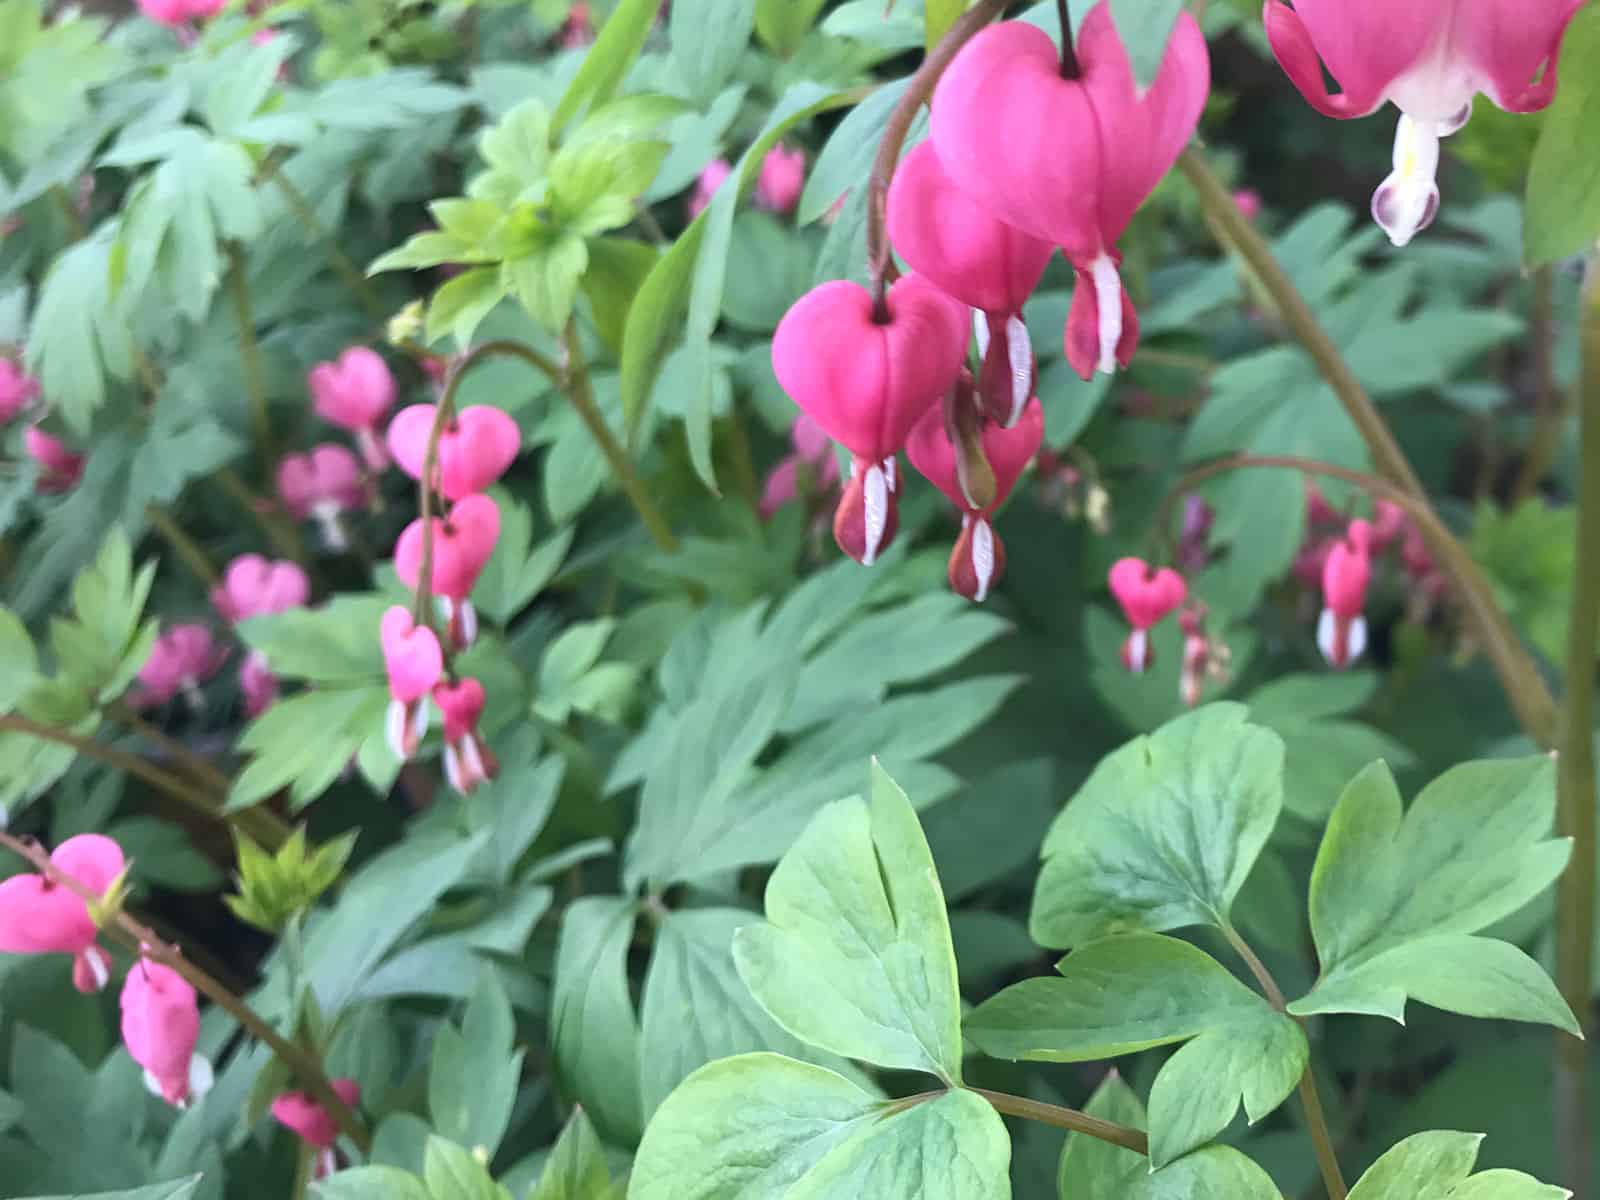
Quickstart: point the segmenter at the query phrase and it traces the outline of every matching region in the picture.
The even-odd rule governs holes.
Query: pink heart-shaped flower
[[[392,697],[406,705],[428,694],[443,674],[443,655],[437,637],[431,628],[415,624],[411,615],[404,606],[394,606],[387,610],[381,621],[380,638]]]
[[[459,602],[467,599],[494,549],[499,533],[499,512],[494,502],[485,495],[468,495],[454,504],[447,518],[433,518],[433,556],[430,589],[434,594]],[[423,524],[420,518],[406,527],[396,544],[394,557],[397,574],[408,587],[416,590],[421,570]]]
[[[1322,588],[1326,606],[1340,617],[1354,617],[1360,615],[1363,609],[1371,572],[1370,550],[1373,531],[1369,522],[1358,518],[1350,522],[1346,537],[1334,543],[1329,550],[1322,569]]]
[[[827,435],[859,457],[875,463],[896,454],[920,416],[939,401],[957,380],[969,339],[968,309],[920,277],[907,275],[895,283],[886,296],[887,322],[875,321],[873,298],[865,289],[848,280],[822,284],[795,303],[782,320],[773,338],[773,365],[781,386]]]
[[[486,704],[486,696],[483,686],[477,679],[468,677],[454,683],[440,682],[433,689],[433,697],[442,714],[445,742],[457,742],[475,729]]]
[[[141,1065],[167,1102],[181,1106],[190,1098],[191,1063],[199,1035],[198,999],[195,989],[172,968],[142,958],[129,972],[120,997],[122,1037],[131,1057]]]
[[[94,943],[97,931],[83,900],[68,888],[38,875],[24,874],[0,882],[0,952],[15,954],[60,953],[76,954]]]
[[[309,1145],[321,1149],[331,1147],[337,1142],[340,1132],[336,1121],[320,1104],[304,1092],[289,1092],[278,1096],[272,1102],[271,1111],[274,1118],[297,1135]],[[330,1081],[333,1090],[347,1106],[353,1107],[359,1103],[361,1091],[359,1084],[352,1079],[343,1078]]]
[[[225,621],[236,622],[257,616],[281,613],[307,604],[310,592],[309,578],[301,567],[289,560],[271,561],[258,554],[245,554],[232,560],[225,571],[223,581],[212,593],[213,604]]]
[[[438,449],[438,489],[451,501],[485,490],[502,476],[520,451],[520,433],[514,420],[502,410],[491,406],[470,406],[460,410],[441,432]],[[401,411],[390,424],[387,440],[390,452],[402,469],[414,479],[421,479],[428,441],[438,412],[434,405],[413,405]]]
[[[1018,423],[1008,430],[994,423],[986,424],[981,435],[984,456],[995,476],[996,490],[994,503],[982,511],[986,517],[996,511],[1009,495],[1023,472],[1036,455],[1043,440],[1044,421],[1041,402],[1034,397],[1026,406]],[[913,466],[948,497],[956,507],[967,513],[977,512],[967,503],[958,478],[955,448],[946,433],[942,411],[931,409],[912,432],[907,444],[907,454]]]
[[[278,495],[285,507],[299,519],[306,519],[318,506],[329,506],[341,510],[359,507],[364,499],[360,465],[355,455],[345,447],[327,442],[303,454],[290,454],[281,459],[276,474]]]
[[[365,346],[353,346],[343,351],[336,361],[319,363],[307,375],[316,413],[331,424],[353,431],[372,429],[392,407],[396,396],[396,382],[383,357]]]
[[[1109,587],[1122,608],[1128,622],[1135,630],[1148,630],[1182,606],[1187,597],[1187,585],[1182,575],[1168,566],[1154,571],[1144,560],[1134,557],[1125,557],[1115,563],[1109,571]]]

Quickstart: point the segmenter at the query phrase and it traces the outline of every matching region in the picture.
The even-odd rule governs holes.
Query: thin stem
[[[597,404],[574,322],[569,321],[563,339],[565,370],[562,375],[568,399],[606,459],[614,475],[659,549],[668,554],[677,553],[679,543],[669,523],[654,503],[623,447],[618,443]]]
[[[146,720],[120,699],[108,706],[106,711],[109,716],[160,749],[200,782],[216,789],[224,794],[231,788],[231,778],[209,761]]]
[[[1009,1094],[974,1087],[966,1089],[985,1099],[999,1112],[1087,1135],[1143,1155],[1148,1155],[1148,1138],[1144,1132],[1095,1117],[1082,1111],[1037,1101]]]
[[[1334,1140],[1319,1095],[1309,1055],[1298,1085],[1298,1090],[1305,1112],[1308,1127],[1329,1200],[1346,1200],[1348,1190],[1337,1157]],[[1276,1011],[1286,1014],[1287,1004],[1283,993],[1270,972],[1240,934],[1225,920],[1220,927],[1227,941],[1243,960]]]
[[[918,112],[931,98],[940,77],[962,47],[986,25],[1002,13],[1009,0],[983,0],[959,18],[919,66],[887,120],[868,182],[866,239],[869,272],[874,284],[875,309],[879,320],[886,320],[885,295],[893,266],[886,225],[887,194],[903,145]]]
[[[1553,355],[1555,329],[1554,312],[1554,269],[1548,264],[1537,269],[1533,276],[1534,297],[1529,334],[1536,378],[1535,408],[1535,428],[1511,495],[1513,506],[1533,494],[1551,468],[1559,452],[1567,414],[1554,380]]]
[[[283,171],[281,163],[270,157],[263,167],[264,174],[278,187],[295,218],[316,238],[326,243],[325,248],[335,272],[372,319],[381,321],[387,316],[384,306],[371,282],[349,257],[338,247],[332,235],[322,224],[309,200]]]
[[[271,464],[273,460],[270,416],[268,406],[265,376],[258,343],[248,282],[248,266],[245,254],[236,243],[228,243],[227,250],[230,263],[228,279],[241,346],[241,359],[246,393],[249,400],[257,449],[264,463]]]
[[[1365,441],[1381,476],[1411,497],[1418,526],[1435,560],[1461,585],[1465,603],[1516,717],[1528,735],[1543,746],[1553,745],[1558,717],[1555,702],[1536,665],[1470,554],[1435,514],[1424,488],[1385,422],[1342,355],[1267,244],[1246,219],[1203,157],[1192,146],[1181,155],[1177,163],[1195,189],[1211,226],[1225,246],[1240,254],[1273,301],[1286,324],[1306,349]]]
[[[1072,28],[1067,0],[1056,0],[1061,30],[1061,48],[1060,77],[1066,80],[1075,80],[1081,77],[1081,68],[1075,51]]]
[[[166,510],[155,504],[147,505],[146,516],[150,524],[166,541],[191,573],[209,590],[219,583],[219,576],[205,551],[187,533]]]
[[[1579,386],[1580,444],[1581,460],[1576,559],[1569,629],[1557,783],[1559,832],[1573,840],[1572,860],[1559,881],[1557,903],[1557,980],[1582,1029],[1590,1028],[1597,856],[1596,769],[1593,744],[1597,638],[1600,633],[1600,261],[1591,261],[1581,308],[1582,376]],[[1585,1040],[1558,1033],[1555,1104],[1556,1128],[1566,1183],[1578,1197],[1589,1197],[1592,1164]]]
[[[120,909],[114,916],[115,929],[140,956],[170,967],[202,994],[233,1016],[238,1023],[273,1051],[364,1154],[371,1148],[370,1135],[359,1118],[334,1090],[321,1064],[305,1049],[285,1039],[244,1001],[183,955],[177,947],[156,936],[155,932]],[[0,832],[0,843],[27,860],[48,879],[75,892],[94,912],[102,897],[57,867],[40,845]]]
[[[438,470],[439,447],[444,431],[453,421],[455,412],[454,397],[459,380],[474,360],[470,355],[453,370],[436,410],[426,446],[419,481],[419,513],[422,535],[419,569],[412,610],[413,624],[432,626],[432,578],[435,547],[433,509],[434,483]]]

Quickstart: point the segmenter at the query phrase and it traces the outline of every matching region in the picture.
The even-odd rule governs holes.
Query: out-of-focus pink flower
[[[387,715],[386,736],[397,757],[406,760],[414,753],[428,727],[427,696],[443,676],[443,654],[436,635],[429,626],[416,624],[406,608],[396,605],[387,610],[381,622],[380,637],[392,699]]]
[[[252,718],[258,717],[273,705],[278,697],[279,681],[272,671],[265,655],[259,651],[251,651],[242,662],[239,671],[239,684],[247,715]]]
[[[498,762],[479,736],[477,727],[486,703],[486,695],[480,682],[472,677],[453,682],[440,682],[433,688],[432,695],[442,714],[445,749],[444,760],[447,780],[457,792],[466,795],[498,773]]]
[[[352,346],[343,351],[336,361],[319,363],[308,372],[308,385],[313,397],[314,409],[324,420],[355,433],[363,458],[373,471],[383,470],[389,463],[377,430],[396,400],[396,382],[384,359],[374,351],[364,346]]]
[[[205,20],[216,16],[227,7],[228,0],[138,0],[139,9],[149,19],[168,26],[179,26],[191,21]]]
[[[716,192],[731,173],[732,167],[726,160],[719,158],[711,161],[702,171],[698,178],[687,204],[687,214],[690,220],[694,219],[708,206]]]
[[[763,159],[756,184],[755,203],[758,208],[782,215],[792,212],[799,202],[805,184],[806,156],[801,148],[790,149],[780,143],[772,147]]]
[[[504,474],[520,452],[521,434],[514,420],[502,409],[488,405],[473,405],[458,410],[440,433],[437,449],[437,478],[432,482],[449,500],[458,500],[488,488]],[[439,412],[435,405],[411,405],[398,413],[388,427],[387,446],[396,463],[412,478],[421,480],[429,441]]]
[[[132,1059],[144,1068],[146,1088],[181,1109],[210,1089],[214,1073],[208,1060],[195,1053],[200,1029],[197,991],[171,967],[142,958],[130,971],[120,997],[122,1037]]]
[[[39,396],[39,383],[8,358],[0,358],[0,423],[10,422]]]
[[[824,494],[830,492],[837,486],[840,476],[837,457],[827,436],[808,415],[801,412],[791,426],[790,437],[793,452],[782,459],[772,470],[766,479],[759,507],[762,518],[769,519],[779,507],[797,498],[801,470],[809,470],[815,489]]]
[[[498,540],[500,521],[498,506],[487,495],[475,494],[456,501],[445,518],[433,518],[430,591],[448,610],[448,636],[455,649],[465,649],[476,638],[477,618],[469,597]],[[394,564],[400,580],[413,590],[419,588],[424,524],[419,517],[403,530],[395,546]]]
[[[69,490],[76,485],[81,477],[85,460],[84,455],[69,450],[64,443],[35,426],[30,426],[24,433],[24,445],[26,452],[42,467],[36,486],[40,493],[57,493]]]
[[[217,673],[227,656],[227,651],[216,646],[210,630],[200,624],[181,624],[172,627],[158,637],[148,658],[138,674],[139,687],[132,696],[132,703],[139,708],[155,707],[168,702],[181,692],[196,709],[202,704],[198,685]]]
[[[313,1179],[325,1178],[337,1169],[338,1163],[334,1149],[339,1136],[339,1127],[331,1114],[307,1093],[296,1091],[282,1094],[272,1101],[271,1111],[274,1118],[317,1152],[313,1167]],[[331,1088],[347,1106],[353,1108],[359,1104],[361,1089],[356,1081],[346,1078],[330,1080]]]
[[[1154,569],[1137,557],[1126,557],[1113,564],[1107,581],[1132,630],[1122,649],[1123,664],[1132,673],[1143,673],[1154,660],[1149,640],[1149,631],[1167,616],[1182,607],[1187,596],[1187,585],[1182,575],[1171,568]]]
[[[1317,630],[1317,643],[1326,660],[1336,668],[1344,668],[1361,657],[1367,645],[1367,625],[1363,611],[1371,570],[1372,526],[1362,518],[1351,521],[1346,536],[1331,547],[1324,565],[1322,580],[1324,603]]]
[[[360,507],[366,499],[360,464],[352,452],[340,445],[325,442],[305,454],[287,454],[279,463],[276,480],[279,499],[298,520],[316,519],[326,548],[336,552],[344,550],[349,543],[340,519],[344,511]]]
[[[583,0],[577,0],[569,10],[568,15],[560,33],[559,42],[562,48],[571,49],[581,48],[592,43],[596,37],[589,4]]]
[[[1263,203],[1259,192],[1251,188],[1244,188],[1234,191],[1233,196],[1234,203],[1240,213],[1247,221],[1254,222],[1259,218],[1263,208]]]
[[[83,898],[67,886],[41,875],[23,874],[0,882],[0,954],[64,953],[73,956],[73,984],[82,993],[100,991],[109,980],[111,963],[108,953],[97,944],[97,927]],[[122,848],[111,838],[87,833],[63,841],[50,856],[52,867],[98,896],[104,896],[126,868]]]
[[[309,579],[302,568],[290,560],[271,561],[258,554],[246,554],[235,557],[225,570],[223,580],[212,592],[213,604],[224,620],[234,623],[258,616],[277,614],[307,604],[310,591]]]

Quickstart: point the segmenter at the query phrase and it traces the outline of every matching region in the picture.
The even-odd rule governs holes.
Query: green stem
[[[199,782],[225,795],[231,787],[231,779],[208,760],[173,738],[142,717],[122,700],[111,702],[106,711],[111,718],[139,735],[166,754]]]
[[[1082,1133],[1142,1155],[1148,1155],[1148,1138],[1144,1132],[1095,1117],[1082,1111],[1037,1101],[1009,1094],[973,1087],[966,1089],[985,1099],[999,1112],[1046,1124],[1073,1132]]]
[[[438,470],[439,448],[443,433],[453,420],[455,411],[454,398],[459,380],[476,360],[470,354],[452,372],[436,410],[426,446],[419,481],[419,514],[422,536],[419,570],[413,602],[412,615],[414,625],[433,627],[433,614],[431,584],[435,548],[433,518],[434,480]],[[440,639],[443,644],[448,645],[448,639]]]
[[[328,1111],[340,1128],[366,1154],[372,1145],[366,1126],[334,1090],[322,1064],[304,1048],[285,1039],[247,1003],[186,957],[175,947],[121,909],[112,917],[115,929],[139,956],[170,967],[202,994],[233,1016],[238,1023],[271,1049],[282,1060],[308,1092]],[[0,832],[0,844],[23,857],[46,877],[78,894],[93,911],[102,897],[56,867],[40,845]]]
[[[235,242],[227,245],[229,262],[228,283],[233,302],[241,347],[241,359],[246,393],[249,400],[258,454],[270,472],[274,460],[265,376],[258,343],[248,282],[248,263],[243,251]]]
[[[1529,333],[1536,378],[1535,411],[1535,428],[1511,496],[1512,506],[1533,495],[1552,466],[1560,450],[1567,414],[1554,380],[1553,347],[1555,330],[1554,313],[1554,274],[1552,266],[1546,265],[1536,269],[1533,278],[1534,296]]]
[[[1298,1088],[1319,1167],[1329,1200],[1345,1200],[1349,1192],[1338,1161],[1335,1143],[1320,1098],[1310,1056],[1299,1081]],[[1276,1011],[1287,1013],[1287,1003],[1283,992],[1270,972],[1236,929],[1224,920],[1220,927],[1227,941],[1244,962]]]
[[[1440,567],[1464,585],[1464,599],[1515,715],[1527,734],[1542,746],[1554,745],[1557,722],[1556,703],[1536,665],[1469,553],[1436,516],[1424,488],[1385,422],[1335,344],[1262,237],[1243,216],[1222,182],[1192,146],[1179,157],[1178,165],[1194,187],[1210,224],[1225,247],[1239,253],[1271,298],[1289,329],[1306,349],[1366,443],[1380,475],[1413,499],[1414,513],[1426,511],[1430,519],[1418,521],[1419,530]]]
[[[1576,557],[1568,639],[1557,783],[1559,832],[1573,840],[1572,860],[1557,886],[1557,980],[1582,1029],[1590,1029],[1595,922],[1597,837],[1594,698],[1600,617],[1600,259],[1591,260],[1581,307],[1582,377],[1578,388],[1581,458]],[[1555,1103],[1556,1131],[1567,1185],[1580,1197],[1588,1197],[1592,1162],[1586,1041],[1558,1033]]]
[[[168,543],[183,563],[202,585],[208,589],[215,588],[221,579],[206,553],[187,533],[166,510],[154,504],[147,505],[146,516],[150,524]]]

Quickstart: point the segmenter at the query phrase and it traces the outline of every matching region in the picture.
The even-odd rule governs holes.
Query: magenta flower
[[[1152,569],[1143,559],[1126,557],[1117,561],[1110,570],[1108,580],[1110,589],[1122,609],[1132,630],[1121,651],[1124,666],[1133,673],[1143,673],[1154,660],[1149,640],[1149,631],[1172,613],[1182,607],[1187,597],[1187,586],[1182,575],[1171,568]]]
[[[281,1094],[272,1101],[271,1110],[273,1117],[316,1151],[312,1174],[314,1179],[326,1178],[338,1168],[335,1146],[339,1136],[338,1125],[330,1113],[306,1093],[297,1091]],[[330,1080],[332,1089],[346,1105],[353,1108],[359,1104],[361,1089],[356,1081],[346,1078]]]
[[[469,406],[458,411],[441,432],[437,452],[437,479],[433,482],[447,499],[456,500],[487,489],[505,473],[520,452],[521,435],[514,420],[503,410],[493,406]],[[421,479],[429,439],[437,416],[437,407],[430,405],[412,405],[399,412],[388,427],[387,445],[396,463],[413,479]]]
[[[758,175],[755,191],[755,203],[757,207],[784,216],[793,211],[798,204],[804,189],[806,164],[805,152],[800,149],[789,149],[780,143],[772,147],[763,159]]]
[[[1141,92],[1106,2],[1090,10],[1075,43],[1080,77],[1063,79],[1055,45],[1044,31],[1022,22],[1002,22],[983,31],[964,48],[938,85],[932,109],[932,139],[944,168],[957,185],[1001,221],[1062,247],[1078,272],[1078,285],[1064,341],[1069,362],[1086,378],[1096,369],[1109,373],[1130,360],[1137,343],[1137,324],[1120,280],[1116,243],[1135,211],[1169,169],[1193,133],[1209,90],[1209,61],[1203,35],[1191,14],[1180,14],[1156,80]]]
[[[100,991],[109,980],[111,963],[108,953],[97,944],[97,927],[83,898],[67,886],[41,875],[25,874],[0,881],[0,953],[20,954],[61,953],[73,956],[72,978],[75,988],[84,994]],[[51,864],[64,875],[98,896],[105,896],[127,866],[120,846],[110,838],[86,833],[63,841],[50,856]]]
[[[39,396],[39,385],[37,380],[26,373],[9,359],[0,358],[0,424],[12,421]]]
[[[872,295],[855,283],[841,280],[823,284],[797,301],[780,322],[772,346],[774,371],[786,392],[829,438],[842,444],[853,455],[852,472],[835,515],[835,537],[844,553],[869,566],[892,538],[897,522],[893,460],[913,427],[957,382],[968,341],[967,309],[925,280],[910,274],[897,281],[887,294],[882,315],[875,312]]]
[[[329,550],[337,552],[347,548],[348,540],[340,519],[344,511],[360,507],[366,499],[360,464],[352,452],[340,445],[326,442],[303,454],[289,454],[279,461],[276,477],[278,495],[285,507],[299,520],[314,519],[318,524],[324,544]]]
[[[494,501],[485,495],[468,495],[454,504],[446,518],[431,518],[433,526],[430,592],[446,605],[450,643],[462,650],[476,638],[477,618],[468,598],[497,543],[500,525],[499,511]],[[394,562],[399,579],[414,591],[420,584],[423,524],[419,517],[403,530],[395,546]]]
[[[1344,119],[1367,116],[1389,100],[1401,111],[1393,151],[1393,170],[1373,195],[1372,214],[1397,247],[1431,224],[1440,205],[1436,177],[1440,139],[1460,129],[1469,117],[1474,96],[1481,91],[1504,111],[1532,112],[1548,106],[1556,88],[1558,51],[1566,28],[1584,0],[1408,0],[1404,3],[1371,3],[1360,0],[1297,0],[1293,10],[1279,0],[1265,0],[1264,13],[1267,34],[1279,63],[1310,104],[1326,116]],[[1330,95],[1323,75],[1324,66],[1343,90]]]
[[[380,626],[380,637],[392,699],[387,713],[386,736],[391,747],[402,760],[410,758],[426,732],[428,724],[427,696],[443,676],[443,654],[436,635],[429,626],[416,624],[405,607],[396,605],[386,611]]]
[[[907,454],[913,466],[950,499],[962,515],[962,529],[948,563],[948,579],[953,590],[971,600],[982,603],[1005,570],[1006,556],[1004,545],[990,520],[1007,498],[1025,469],[1033,460],[1042,444],[1044,425],[1042,407],[1036,398],[1027,403],[1014,427],[1007,429],[992,423],[986,425],[981,435],[982,452],[996,479],[995,501],[982,509],[974,507],[965,496],[957,470],[957,451],[946,430],[943,414],[937,409],[930,410],[913,430],[907,442]]]
[[[195,1052],[200,1028],[197,991],[171,967],[142,958],[129,972],[120,997],[122,1039],[132,1058],[143,1067],[146,1087],[175,1107],[182,1108],[209,1091],[214,1077],[210,1062]]]
[[[759,506],[760,515],[765,519],[770,518],[777,509],[796,498],[801,470],[809,470],[819,492],[829,492],[839,483],[838,461],[831,442],[812,418],[802,411],[796,417],[789,432],[793,452],[780,461],[767,476]]]
[[[227,6],[227,0],[138,0],[138,8],[147,18],[162,24],[176,27],[191,21],[197,21],[211,18],[219,14]]]
[[[155,707],[168,702],[181,692],[195,710],[203,706],[199,685],[217,673],[227,656],[227,651],[216,646],[210,630],[206,626],[192,623],[173,626],[157,638],[149,657],[137,675],[139,689],[132,695],[132,703],[139,708]]]
[[[732,172],[732,168],[726,159],[717,158],[708,163],[699,176],[687,204],[687,216],[692,221],[709,205],[716,192]]]
[[[271,669],[266,656],[259,651],[251,651],[244,659],[239,669],[238,680],[247,715],[252,718],[259,716],[273,705],[278,697],[278,679]]]
[[[1015,424],[1033,393],[1035,374],[1034,354],[1021,313],[1054,252],[1054,245],[1003,223],[957,188],[946,173],[932,144],[925,141],[909,154],[896,171],[887,199],[888,232],[895,248],[913,270],[973,310],[982,365],[978,386],[989,417],[1007,427]]]
[[[352,346],[343,351],[336,361],[319,363],[308,373],[308,386],[312,394],[316,413],[330,423],[355,433],[363,459],[371,470],[380,471],[389,464],[377,430],[395,402],[396,383],[384,359],[374,351],[364,346]]]
[[[221,583],[212,591],[212,602],[224,620],[234,623],[258,616],[281,613],[307,604],[310,592],[309,578],[297,564],[288,560],[271,561],[258,554],[244,554],[236,557],[228,564]]]
[[[498,773],[498,762],[481,740],[477,727],[486,703],[485,692],[480,682],[473,678],[464,678],[456,682],[440,682],[432,689],[432,695],[442,714],[445,747],[444,761],[447,780],[456,791],[465,795]]]
[[[1263,209],[1263,203],[1259,192],[1251,188],[1243,188],[1233,191],[1232,196],[1233,202],[1240,213],[1246,220],[1252,223],[1258,219]]]
[[[1317,630],[1317,645],[1330,665],[1342,669],[1361,657],[1367,645],[1367,624],[1363,614],[1366,591],[1370,580],[1372,527],[1366,520],[1358,518],[1350,522],[1346,536],[1332,545],[1325,560],[1322,576],[1324,603]]]
[[[81,477],[85,459],[84,455],[69,450],[63,442],[44,432],[35,425],[24,431],[24,449],[42,468],[35,486],[40,493],[57,493],[69,490],[76,485]]]

